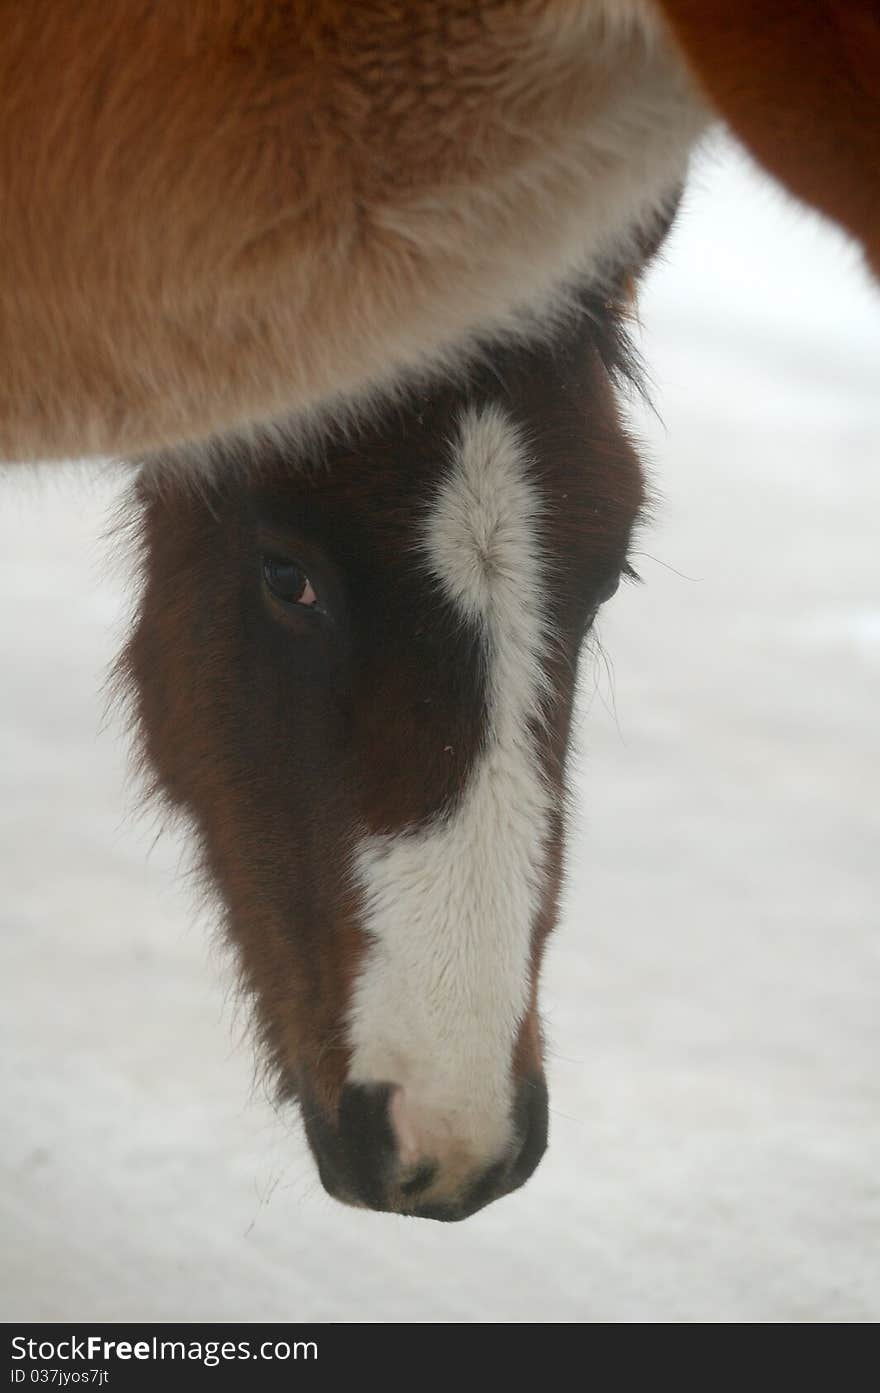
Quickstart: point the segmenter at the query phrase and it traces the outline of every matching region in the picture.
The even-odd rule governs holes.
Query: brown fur
[[[413,546],[419,519],[446,467],[448,443],[459,413],[473,404],[501,403],[527,434],[534,482],[544,502],[541,543],[549,559],[546,612],[554,631],[545,722],[533,732],[543,768],[557,800],[541,906],[533,928],[530,997],[510,1066],[525,1098],[543,1073],[537,989],[543,948],[556,920],[562,875],[566,760],[578,654],[605,583],[619,573],[643,495],[640,465],[620,421],[610,376],[622,369],[618,310],[601,296],[587,295],[580,317],[551,345],[498,349],[462,384],[415,396],[351,441],[328,447],[324,467],[306,471],[296,452],[264,444],[249,471],[221,470],[202,496],[178,479],[145,475],[139,487],[136,531],[143,547],[145,583],[136,627],[118,671],[133,700],[146,769],[156,791],[193,822],[208,882],[221,901],[266,1052],[284,1095],[299,1098],[320,1164],[334,1140],[349,1060],[346,1019],[364,944],[362,906],[345,870],[361,834],[402,832],[453,809],[481,750],[484,717],[483,656],[474,633],[440,599]],[[307,612],[280,613],[260,584],[260,553],[295,554],[334,601],[333,631],[315,627]],[[504,1189],[486,1188],[481,1204]],[[384,1197],[375,1207],[402,1207]]]
[[[871,0],[794,4],[782,0],[302,0],[0,0],[0,460],[136,453],[287,415],[364,399],[407,373],[459,357],[476,330],[506,331],[547,306],[567,277],[620,241],[678,179],[705,119],[687,64],[714,105],[776,177],[859,236],[876,271],[880,266],[880,21]],[[664,37],[663,12],[684,52]]]
[[[837,221],[861,241],[874,272],[880,276],[880,9],[874,0],[814,0],[810,3],[772,0],[658,0],[688,60],[711,101],[759,161],[791,191]]]
[[[540,308],[582,260],[612,249],[682,176],[688,147],[702,123],[700,106],[678,60],[664,53],[636,0],[189,0],[0,0],[0,460],[136,453],[314,406],[341,393],[355,396],[461,349],[474,329],[510,329],[515,310]]]

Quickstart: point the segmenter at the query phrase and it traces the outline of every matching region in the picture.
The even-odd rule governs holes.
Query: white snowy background
[[[663,421],[637,413],[661,504],[636,549],[645,585],[625,587],[600,623],[609,663],[587,661],[579,736],[580,825],[573,829],[566,911],[549,955],[542,994],[549,1031],[552,1139],[546,1159],[526,1189],[455,1227],[347,1211],[323,1195],[294,1119],[277,1116],[253,1082],[251,1049],[230,995],[231,974],[179,876],[180,846],[130,818],[121,733],[102,729],[101,682],[121,632],[126,600],[100,537],[119,483],[74,472],[8,477],[0,485],[0,1309],[3,1319],[678,1322],[876,1321],[880,1315],[880,304],[851,249],[720,148],[701,162],[678,228],[643,296],[644,344]]]

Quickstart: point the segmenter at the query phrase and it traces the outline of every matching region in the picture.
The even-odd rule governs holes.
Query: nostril
[[[348,1198],[351,1189],[350,1180],[346,1173],[334,1129],[310,1095],[303,1095],[302,1099],[305,1128],[307,1137],[317,1164],[320,1180],[325,1190],[333,1197],[343,1201]]]
[[[508,1174],[507,1189],[512,1190],[522,1185],[534,1172],[547,1148],[548,1136],[548,1094],[545,1080],[540,1075],[524,1079],[520,1086],[515,1111],[515,1119],[518,1134],[522,1139],[519,1152]]]
[[[461,1217],[465,1217],[478,1211],[493,1200],[506,1192],[505,1178],[507,1167],[503,1161],[489,1167],[471,1187],[465,1196],[461,1206]]]
[[[388,1191],[397,1156],[397,1148],[388,1110],[393,1086],[384,1084],[347,1084],[342,1091],[339,1107],[338,1135],[345,1168],[350,1175],[356,1195],[374,1210],[388,1208]]]
[[[410,1178],[401,1182],[399,1187],[401,1194],[409,1198],[421,1193],[430,1186],[437,1176],[438,1168],[437,1163],[429,1162],[419,1167]]]

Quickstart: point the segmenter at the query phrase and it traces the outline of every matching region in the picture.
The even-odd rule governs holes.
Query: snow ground
[[[192,912],[173,841],[128,818],[119,732],[101,731],[100,685],[125,613],[119,579],[107,576],[100,539],[114,482],[15,476],[0,491],[0,1032],[0,1312],[7,1319],[678,1322],[876,1321],[880,1315],[880,798],[880,474],[880,300],[836,236],[789,208],[728,152],[704,164],[678,231],[644,298],[645,346],[665,424],[639,416],[662,501],[636,557],[646,584],[624,589],[601,623],[614,681],[602,661],[587,664],[581,739],[582,819],[572,835],[567,910],[549,957],[543,996],[551,1036],[552,1149],[527,1189],[456,1227],[346,1211],[323,1196],[297,1128],[252,1091],[251,1053],[229,997],[230,972]]]

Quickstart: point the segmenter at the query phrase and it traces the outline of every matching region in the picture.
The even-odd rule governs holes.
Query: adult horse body
[[[506,335],[546,307],[567,279],[590,274],[681,180],[691,150],[716,106],[776,176],[856,233],[877,267],[880,218],[880,20],[870,0],[828,0],[809,6],[754,0],[734,6],[699,0],[204,0],[136,6],[128,0],[0,0],[0,460],[66,458],[87,454],[125,455],[303,411],[334,412],[412,375],[457,359],[487,330]]]
[[[707,121],[704,102],[651,7],[634,0],[201,0],[133,5],[129,0],[0,0],[0,460],[70,458],[86,454],[129,455],[301,412],[335,415],[414,375],[458,363],[486,333],[507,336],[532,325],[573,278],[589,278],[653,213],[683,177],[690,149]]]

